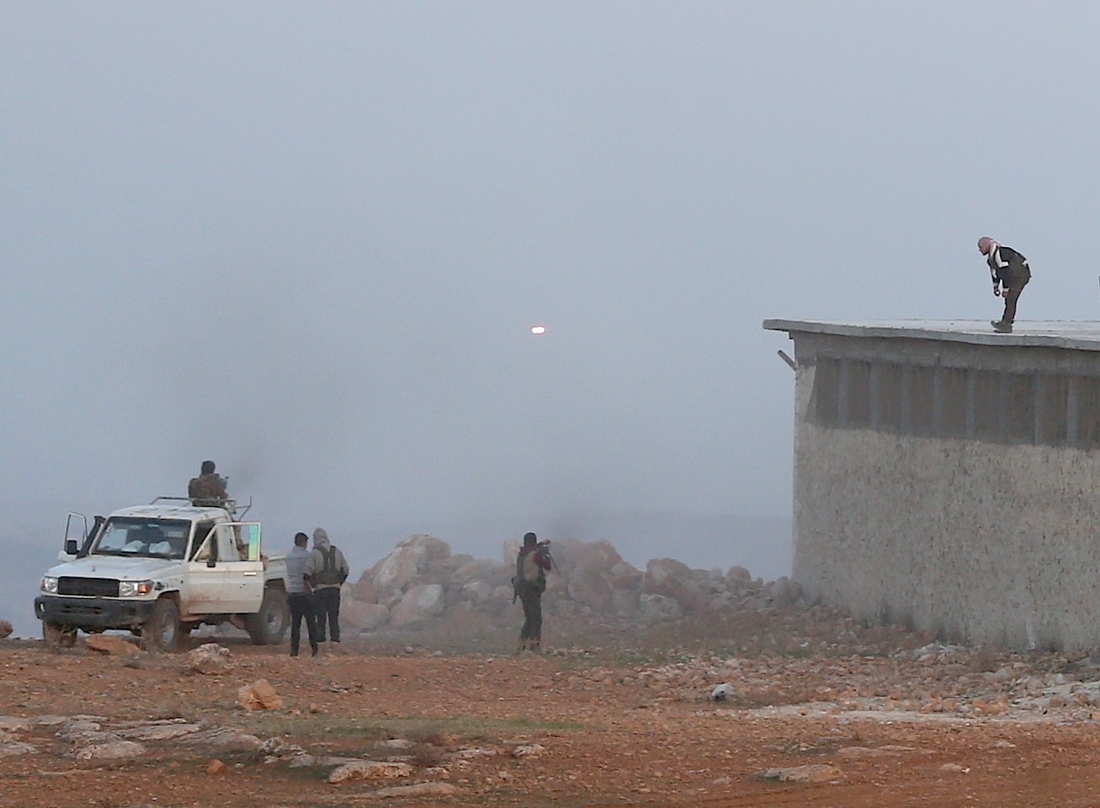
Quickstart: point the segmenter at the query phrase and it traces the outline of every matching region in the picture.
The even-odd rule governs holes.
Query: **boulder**
[[[642,587],[643,593],[661,595],[677,601],[683,611],[688,612],[700,609],[707,601],[705,592],[693,571],[684,564],[673,559],[665,558],[650,560],[647,565]],[[706,573],[701,575],[705,582]]]
[[[427,574],[432,561],[447,558],[450,554],[450,547],[446,542],[426,534],[418,534],[404,540],[385,558],[375,565],[372,571],[371,579],[377,592],[378,602],[388,605],[396,601],[407,590],[417,577]]]
[[[365,570],[361,576],[358,582],[352,586],[345,584],[343,591],[349,590],[352,598],[363,603],[377,603],[378,597],[378,590],[374,583],[372,570]]]
[[[283,700],[266,680],[262,679],[243,686],[238,690],[238,705],[250,711],[280,709],[284,706]]]
[[[263,743],[257,736],[229,727],[217,727],[181,737],[178,742],[182,745],[217,748],[226,752],[257,752]]]
[[[217,675],[231,671],[235,667],[230,650],[216,643],[206,643],[188,653],[185,658],[186,664],[194,672],[206,675]]]
[[[726,572],[726,578],[747,582],[752,580],[751,572],[742,566],[733,566]]]
[[[631,618],[639,614],[639,595],[636,590],[616,589],[612,593],[612,608],[617,616],[624,618]]]
[[[8,638],[14,631],[13,625],[8,620],[0,620],[0,640]]]
[[[30,744],[21,742],[8,742],[4,743],[0,743],[0,759],[24,755],[36,754],[36,748]]]
[[[644,579],[644,575],[641,571],[624,561],[613,566],[608,573],[608,581],[616,590],[624,590],[637,591],[640,587]]]
[[[736,696],[736,693],[732,685],[728,683],[723,683],[716,686],[711,693],[711,699],[717,702],[720,702]]]
[[[144,754],[146,750],[144,745],[135,741],[120,740],[81,747],[75,754],[76,759],[84,761],[91,760],[117,760],[134,758]]]
[[[760,779],[797,783],[821,783],[836,782],[844,779],[844,774],[839,768],[826,764],[811,764],[795,767],[766,769],[755,776]]]
[[[357,761],[337,767],[329,776],[328,783],[335,784],[356,780],[392,779],[411,776],[413,769],[409,764],[398,762],[366,761]]]
[[[562,574],[569,575],[576,569],[590,569],[608,575],[612,569],[624,562],[612,543],[603,539],[588,543],[573,538],[551,544],[551,551]]]
[[[450,582],[457,586],[464,586],[475,581],[494,582],[502,578],[510,577],[514,568],[514,564],[507,569],[507,576],[502,566],[487,560],[472,560],[461,565],[450,574]]]
[[[785,605],[792,603],[801,595],[801,588],[798,584],[793,582],[786,576],[782,576],[770,584],[770,589],[771,595],[776,602]]]
[[[209,775],[223,775],[228,769],[227,765],[222,761],[220,759],[214,758],[208,764],[206,768],[206,773]]]
[[[99,721],[95,721],[83,719],[73,719],[65,722],[61,728],[55,733],[58,738],[72,742],[78,742],[89,733],[98,733],[102,731],[102,725]]]
[[[444,596],[443,587],[439,584],[424,584],[410,588],[392,609],[390,615],[392,625],[396,627],[407,627],[442,614],[444,609]]]
[[[360,631],[373,631],[388,622],[390,618],[390,611],[385,605],[371,602],[362,602],[354,598],[342,598],[340,609],[340,618],[341,624]]]
[[[130,740],[143,741],[158,741],[171,740],[203,731],[205,724],[176,723],[170,720],[169,722],[155,722],[135,727],[118,730],[117,734],[123,738]]]
[[[92,650],[107,655],[131,656],[143,653],[136,643],[131,642],[121,637],[103,634],[91,634],[86,641],[87,647]]]
[[[571,599],[598,612],[606,612],[612,607],[613,589],[606,577],[606,573],[595,567],[584,566],[575,569],[569,577],[567,592]]]
[[[487,583],[479,580],[466,583],[462,588],[462,592],[476,603],[480,603],[492,600],[494,597],[494,587]]]
[[[641,615],[645,620],[655,622],[678,619],[683,616],[683,612],[678,602],[671,598],[662,595],[642,593],[639,598],[639,607]]]

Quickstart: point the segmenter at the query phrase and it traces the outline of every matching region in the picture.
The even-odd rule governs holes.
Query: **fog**
[[[0,265],[6,306],[0,324],[0,547],[8,561],[0,614],[26,627],[38,574],[54,559],[67,510],[94,514],[184,491],[203,459],[214,458],[236,497],[252,498],[270,547],[321,524],[360,566],[375,562],[406,532],[434,532],[462,552],[497,558],[502,541],[530,529],[548,537],[610,538],[630,561],[668,555],[702,567],[743,564],[768,577],[790,568],[793,375],[775,354],[788,340],[760,328],[764,317],[823,319],[988,319],[1000,314],[975,239],[988,233],[1028,256],[1035,276],[1020,302],[1020,319],[1095,319],[1098,270],[1082,258],[1097,207],[1096,6],[1023,4],[291,3],[86,4],[0,2]]]

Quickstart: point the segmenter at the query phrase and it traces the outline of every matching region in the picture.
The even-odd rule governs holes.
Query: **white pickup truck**
[[[109,629],[129,630],[141,637],[142,646],[150,650],[175,651],[181,636],[200,625],[229,622],[247,631],[255,644],[280,644],[289,624],[285,558],[262,555],[260,522],[239,521],[235,502],[227,501],[224,507],[196,507],[186,498],[160,497],[150,505],[126,508],[96,519],[90,532],[83,514],[70,514],[66,524],[65,545],[58,558],[61,563],[46,572],[34,603],[36,617],[42,621],[44,638],[50,646],[72,646],[78,630],[96,634]]]

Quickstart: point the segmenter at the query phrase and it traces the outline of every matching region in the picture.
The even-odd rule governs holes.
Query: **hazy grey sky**
[[[1000,313],[974,240],[988,233],[1028,255],[1035,277],[1020,303],[1020,319],[1095,319],[1100,308],[1091,241],[1100,179],[1097,4],[969,3],[28,3],[0,0],[0,259],[5,305],[0,325],[0,536],[56,537],[68,508],[98,513],[176,492],[209,456],[279,535],[319,524],[361,527],[343,542],[370,542],[373,525],[630,510],[787,516],[790,511],[793,376],[774,354],[787,340],[761,330],[762,318],[992,318]]]

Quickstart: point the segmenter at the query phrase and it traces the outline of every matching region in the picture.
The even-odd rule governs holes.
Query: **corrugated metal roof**
[[[1100,321],[1017,321],[1011,334],[995,333],[989,321],[954,320],[940,321],[909,320],[856,322],[838,322],[768,319],[763,321],[763,328],[767,330],[864,338],[893,338],[935,340],[983,345],[1001,345],[1019,347],[1051,347],[1075,350],[1100,351]]]

